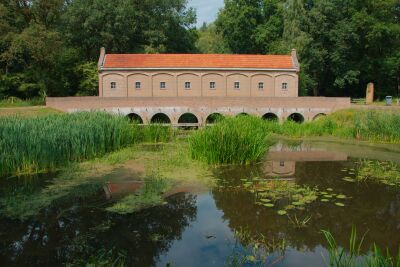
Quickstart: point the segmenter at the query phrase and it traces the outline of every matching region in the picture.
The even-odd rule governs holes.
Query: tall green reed
[[[269,145],[268,130],[267,124],[261,119],[249,116],[241,116],[234,118],[224,118],[214,125],[200,130],[194,133],[189,139],[190,149],[192,157],[206,162],[210,164],[225,164],[229,163],[246,164],[254,162],[260,159],[268,149]]]
[[[138,141],[140,136],[134,126],[130,125],[127,119],[119,116],[115,116],[104,113],[90,113],[86,112],[73,114],[51,115],[44,117],[31,118],[17,117],[18,116],[0,118],[0,176],[15,174],[33,173],[38,172],[52,170],[71,162],[84,160],[96,157]]]

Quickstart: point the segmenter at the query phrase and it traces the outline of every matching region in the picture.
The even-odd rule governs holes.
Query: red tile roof
[[[231,68],[280,69],[295,69],[291,55],[259,55],[215,54],[106,54],[103,65],[104,68]]]

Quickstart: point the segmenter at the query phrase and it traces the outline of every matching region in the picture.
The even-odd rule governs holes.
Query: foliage
[[[298,49],[301,66],[300,90],[301,94],[332,96],[348,96],[359,97],[364,96],[367,83],[372,82],[376,84],[376,95],[379,97],[399,94],[400,72],[400,10],[398,1],[394,0],[363,1],[325,0],[254,0],[250,1],[238,0],[225,0],[225,7],[220,11],[216,22],[217,32],[221,33],[230,50],[234,53],[265,54],[289,53],[292,48]]]
[[[44,98],[40,97],[36,97],[31,99],[22,100],[18,98],[14,97],[11,97],[0,100],[0,107],[22,107],[35,106],[44,105],[45,101]]]
[[[187,7],[187,0],[143,0],[139,1],[119,0],[114,1],[98,0],[75,0],[69,1],[55,0],[47,1],[0,1],[0,98],[12,96],[23,98],[32,98],[44,93],[50,96],[89,95],[95,94],[97,85],[96,63],[98,58],[100,47],[105,46],[108,51],[117,53],[140,52],[196,52],[195,44],[197,37],[197,31],[193,28],[196,19],[193,9]]]
[[[382,250],[378,246],[374,244],[369,253],[365,255],[361,254],[361,249],[363,245],[366,233],[362,237],[358,239],[357,236],[357,231],[355,226],[353,226],[351,232],[349,239],[349,248],[347,252],[343,247],[339,247],[334,238],[330,232],[322,229],[322,233],[328,243],[329,261],[329,266],[342,267],[364,266],[373,267],[383,266],[392,267],[396,267],[400,266],[400,248],[397,256],[392,257],[387,249],[386,255],[382,253]]]
[[[216,28],[214,24],[205,25],[198,31],[199,37],[196,44],[197,49],[202,53],[215,54],[226,54],[230,53],[230,51],[221,34],[216,31]]]
[[[147,142],[159,143],[160,142],[167,142],[171,141],[171,140],[175,134],[175,132],[171,126],[165,126],[161,124],[149,124],[141,129],[142,135],[142,141]]]
[[[210,164],[231,163],[246,164],[254,162],[260,159],[265,153],[269,147],[268,140],[268,134],[266,124],[259,118],[248,116],[239,116],[235,118],[227,118],[221,120],[213,126],[195,132],[189,139],[191,153],[192,157],[206,162]]]

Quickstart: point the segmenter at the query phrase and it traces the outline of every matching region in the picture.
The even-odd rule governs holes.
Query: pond
[[[77,188],[75,194],[59,198],[32,218],[18,220],[7,217],[7,211],[3,208],[0,215],[0,266],[7,266],[80,266],[90,262],[100,266],[120,265],[135,266],[230,266],[234,265],[257,266],[262,262],[275,266],[328,266],[327,242],[321,232],[322,229],[329,230],[340,246],[347,248],[352,227],[356,225],[359,236],[365,233],[364,252],[374,243],[395,253],[400,243],[400,191],[398,185],[367,180],[360,182],[355,181],[357,175],[365,168],[377,164],[393,171],[399,170],[400,156],[389,148],[349,145],[327,142],[290,141],[277,143],[260,164],[245,166],[225,166],[213,168],[214,186],[209,188],[184,188],[169,195],[163,205],[124,215],[110,213],[104,210],[121,196],[137,190],[141,185],[136,182],[134,168],[123,168],[115,170],[95,183]],[[0,203],[24,198],[46,186],[57,174],[34,177],[2,180],[0,186],[2,195]],[[156,147],[155,153],[163,147]]]

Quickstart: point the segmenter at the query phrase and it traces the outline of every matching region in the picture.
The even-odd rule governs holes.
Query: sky
[[[216,19],[218,11],[224,4],[224,0],[189,0],[189,6],[194,7],[197,11],[197,27],[199,27],[205,22],[209,23],[214,21]]]

